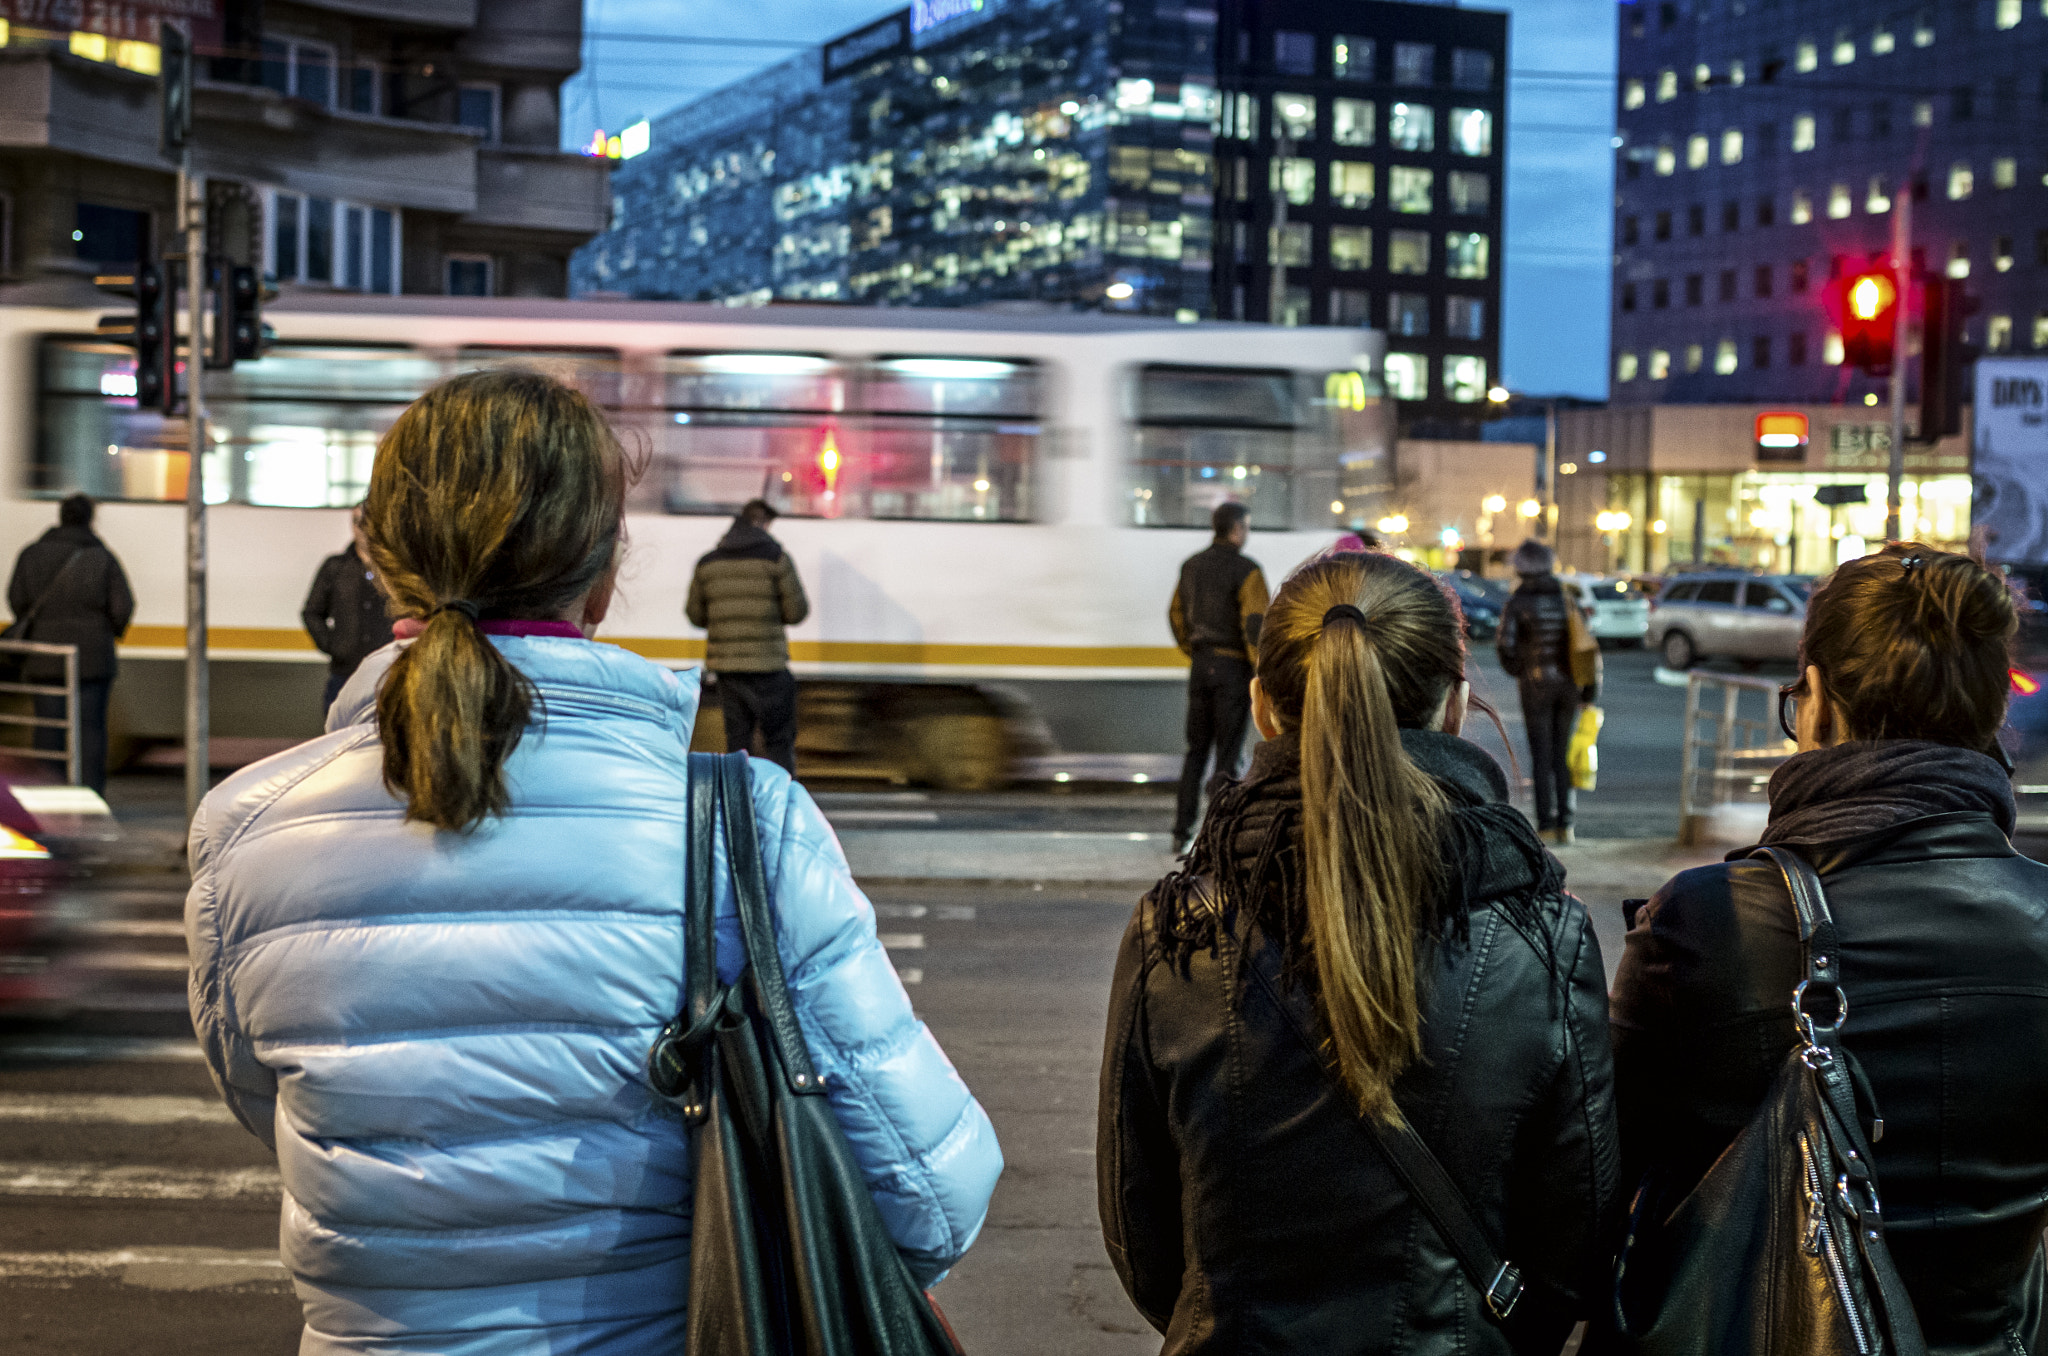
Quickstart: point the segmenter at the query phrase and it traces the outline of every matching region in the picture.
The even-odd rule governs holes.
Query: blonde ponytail
[[[1441,787],[1411,761],[1401,745],[1401,728],[1422,728],[1440,709],[1463,674],[1463,649],[1455,608],[1428,576],[1390,557],[1346,555],[1310,565],[1289,580],[1267,615],[1258,664],[1260,683],[1301,742],[1303,902],[1320,1006],[1329,1028],[1338,1070],[1362,1113],[1398,1122],[1393,1084],[1421,1054],[1420,952],[1436,916],[1445,879],[1441,841],[1450,802]]]

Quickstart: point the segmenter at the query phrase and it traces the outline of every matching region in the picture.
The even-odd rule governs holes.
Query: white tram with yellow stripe
[[[1015,752],[1020,713],[1038,711],[1049,748],[1080,752],[1170,747],[1177,733],[1181,660],[1165,612],[1180,559],[1204,544],[1209,510],[1227,498],[1251,506],[1254,554],[1275,578],[1349,526],[1375,518],[1392,439],[1391,408],[1377,396],[1382,337],[1374,331],[1168,322],[1087,314],[294,295],[266,309],[276,340],[263,359],[208,375],[211,630],[217,738],[279,740],[315,732],[322,663],[297,619],[318,562],[347,542],[347,510],[364,492],[378,436],[412,398],[451,373],[504,363],[537,366],[575,383],[606,409],[647,466],[634,491],[624,594],[602,637],[667,663],[700,659],[703,639],[682,616],[689,573],[742,501],[763,495],[784,511],[774,529],[801,570],[814,610],[792,633],[793,667],[805,682],[806,764],[924,780],[986,783]],[[93,336],[97,317],[121,303],[0,306],[0,419],[10,479],[0,539],[13,551],[53,522],[54,498],[79,488],[102,500],[99,530],[126,564],[139,602],[114,700],[116,731],[140,740],[176,740],[180,729],[186,444],[183,423],[135,408],[132,353]],[[1001,740],[956,738],[1005,715]]]

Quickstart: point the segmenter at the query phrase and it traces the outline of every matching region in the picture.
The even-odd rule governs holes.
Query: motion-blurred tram
[[[1394,430],[1377,381],[1383,338],[1371,330],[1195,324],[1094,314],[296,295],[266,309],[276,338],[262,358],[207,375],[211,630],[217,735],[280,738],[316,732],[320,668],[298,615],[318,562],[347,543],[347,509],[364,494],[378,438],[410,400],[454,372],[505,365],[536,366],[576,385],[607,411],[646,467],[632,494],[624,594],[602,637],[672,665],[699,660],[703,642],[681,613],[692,566],[747,498],[767,497],[814,604],[792,636],[793,666],[804,683],[806,768],[966,786],[991,783],[1018,752],[1125,750],[1158,738],[1134,724],[1174,723],[1181,664],[1164,619],[1179,560],[1204,543],[1210,510],[1228,498],[1251,507],[1254,554],[1275,578],[1378,510]],[[190,475],[184,422],[136,408],[133,352],[94,336],[97,308],[0,306],[1,446],[11,487],[0,510],[10,550],[46,528],[55,498],[80,488],[101,500],[100,531],[126,563],[139,601],[114,702],[116,732],[143,741],[178,737],[183,629],[183,500]]]

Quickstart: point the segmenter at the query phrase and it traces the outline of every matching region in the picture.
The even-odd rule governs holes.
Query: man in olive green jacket
[[[708,631],[706,668],[715,678],[729,751],[747,749],[757,729],[765,756],[791,772],[795,772],[796,684],[788,668],[786,627],[803,622],[810,607],[792,560],[765,527],[778,516],[774,508],[759,498],[745,505],[715,549],[701,558],[695,569],[685,608],[689,622]]]

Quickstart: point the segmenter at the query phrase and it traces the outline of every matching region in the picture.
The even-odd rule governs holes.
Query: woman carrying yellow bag
[[[1555,555],[1547,545],[1531,538],[1514,552],[1509,562],[1522,581],[1504,609],[1496,644],[1503,669],[1516,679],[1530,750],[1536,817],[1541,838],[1556,845],[1571,844],[1574,782],[1567,757],[1582,706],[1597,700],[1601,655],[1574,597],[1566,593],[1554,574]]]

